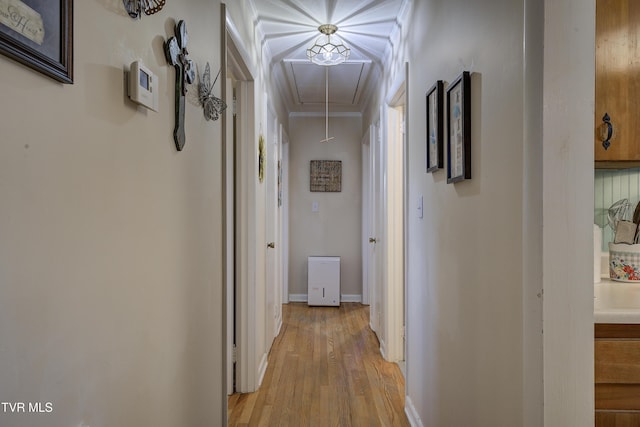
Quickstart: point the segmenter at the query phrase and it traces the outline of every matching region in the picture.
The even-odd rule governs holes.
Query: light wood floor
[[[379,343],[369,327],[369,308],[360,304],[344,303],[339,307],[309,307],[303,303],[291,303],[283,306],[283,325],[280,334],[275,340],[269,356],[269,364],[260,391],[248,394],[235,394],[229,398],[229,426],[342,426],[409,426],[404,410],[404,380],[398,366],[384,361],[379,352]]]

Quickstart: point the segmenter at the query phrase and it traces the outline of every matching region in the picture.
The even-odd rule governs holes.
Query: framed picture
[[[281,160],[278,160],[277,165],[278,170],[277,183],[277,203],[278,207],[282,207],[282,195],[283,197],[282,188],[282,169]]]
[[[322,160],[310,160],[310,192],[341,192],[342,165],[342,161]]]
[[[264,138],[261,133],[259,137],[258,152],[258,178],[261,184],[264,180],[264,172],[266,159],[265,142]]]
[[[471,179],[471,108],[470,73],[465,70],[450,86],[447,91],[447,126],[448,130],[447,151],[447,183],[454,183],[467,179]]]
[[[444,134],[443,130],[444,118],[444,84],[442,80],[438,80],[434,86],[429,90],[426,96],[426,111],[427,137],[426,158],[427,172],[433,172],[443,168],[444,161],[443,138]]]
[[[73,83],[73,0],[0,0],[0,52],[5,55],[35,70],[63,83]]]

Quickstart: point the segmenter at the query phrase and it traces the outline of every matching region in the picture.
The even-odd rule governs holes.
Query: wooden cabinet
[[[627,167],[640,166],[640,0],[596,0],[595,101],[595,153],[596,167]],[[608,128],[602,121],[605,114],[609,116],[613,131],[608,150],[603,147],[603,140],[606,136]]]
[[[595,324],[595,391],[596,427],[640,427],[640,324]]]

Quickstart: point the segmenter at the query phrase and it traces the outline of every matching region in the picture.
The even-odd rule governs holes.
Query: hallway
[[[292,303],[283,306],[283,324],[281,332],[275,340],[269,356],[269,364],[262,385],[257,393],[232,395],[229,399],[229,426],[409,426],[404,410],[404,380],[398,366],[384,361],[379,352],[379,343],[369,327],[369,307],[354,303],[343,303],[339,309],[326,307],[310,307],[302,303]]]

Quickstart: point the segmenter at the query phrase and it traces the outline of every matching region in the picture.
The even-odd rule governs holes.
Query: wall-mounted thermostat
[[[158,111],[158,78],[140,61],[135,61],[130,66],[128,91],[128,95],[131,100],[145,107],[154,111]]]

